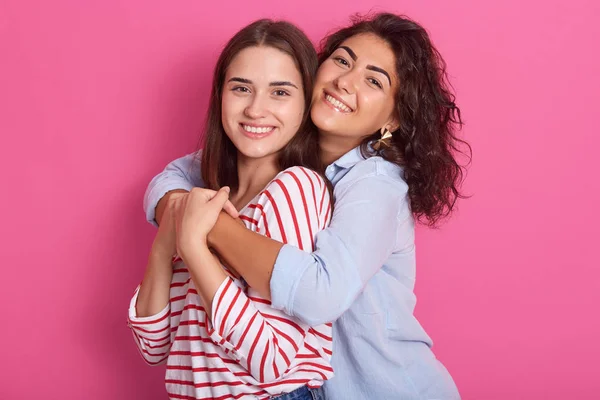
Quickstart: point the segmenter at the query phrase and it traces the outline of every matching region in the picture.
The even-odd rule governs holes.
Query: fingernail
[[[223,187],[223,188],[228,194],[230,192],[230,188],[227,186]]]

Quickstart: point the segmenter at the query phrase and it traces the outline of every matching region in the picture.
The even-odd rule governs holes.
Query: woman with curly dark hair
[[[416,299],[414,294],[415,268],[414,224],[416,220],[432,227],[451,214],[459,197],[463,171],[455,157],[463,142],[456,135],[462,124],[459,110],[450,89],[443,60],[423,27],[407,18],[382,12],[370,17],[359,17],[349,26],[324,38],[312,101],[311,118],[318,130],[322,161],[327,177],[334,187],[335,206],[330,226],[316,235],[316,251],[309,253],[246,230],[223,212],[206,239],[228,265],[242,275],[249,285],[271,301],[272,306],[313,325],[334,321],[333,343],[335,352],[332,362],[336,377],[324,385],[328,399],[458,399],[459,395],[452,378],[430,350],[432,342],[413,315]],[[159,215],[176,188],[206,187],[197,173],[189,168],[192,155],[174,162],[150,183],[145,202],[148,219],[154,221],[155,205]],[[290,210],[303,216],[304,209]]]

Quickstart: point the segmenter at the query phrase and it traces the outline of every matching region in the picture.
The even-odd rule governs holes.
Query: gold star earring
[[[380,150],[383,146],[388,147],[390,146],[388,139],[392,139],[392,134],[386,127],[382,127],[380,131],[381,135],[381,137],[372,147],[376,150]]]

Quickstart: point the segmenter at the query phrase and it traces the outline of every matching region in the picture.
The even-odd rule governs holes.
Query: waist
[[[409,341],[389,340],[385,348],[380,347],[374,348],[372,343],[359,338],[349,338],[351,339],[334,345],[335,356],[332,361],[336,374],[335,379],[325,382],[324,389],[327,398],[334,399],[358,400],[367,399],[390,400],[395,399],[415,400],[426,398],[455,399],[459,398],[454,382],[446,369],[436,358],[427,344],[420,341]],[[343,335],[336,335],[336,340]]]
[[[305,385],[291,392],[280,395],[275,397],[271,397],[271,399],[284,400],[324,400],[324,394],[323,390],[321,386],[312,388],[307,385]]]

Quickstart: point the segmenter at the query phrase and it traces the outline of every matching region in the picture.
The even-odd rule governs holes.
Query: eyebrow
[[[389,83],[391,87],[391,79],[389,74],[383,69],[379,67],[372,65],[367,65],[367,69],[384,74],[387,78],[389,82]],[[355,62],[358,58],[356,54],[352,49],[347,46],[341,46],[338,48],[344,49],[350,56]]]
[[[295,88],[298,89],[298,87],[294,84],[292,82],[286,81],[276,81],[270,83],[269,86],[290,86]]]
[[[389,82],[389,83],[391,87],[391,79],[389,74],[383,69],[376,66],[371,65],[367,65],[367,67],[366,68],[370,70],[384,74],[387,78]]]
[[[352,49],[346,46],[341,46],[338,48],[344,49],[350,56],[353,60],[354,61],[358,60],[356,55]]]
[[[289,81],[275,81],[269,83],[269,86],[273,87],[278,86],[289,86],[298,89],[298,87],[293,83]],[[237,77],[233,77],[228,80],[228,82],[236,82],[248,84],[252,84],[253,83],[251,80],[243,78]]]

